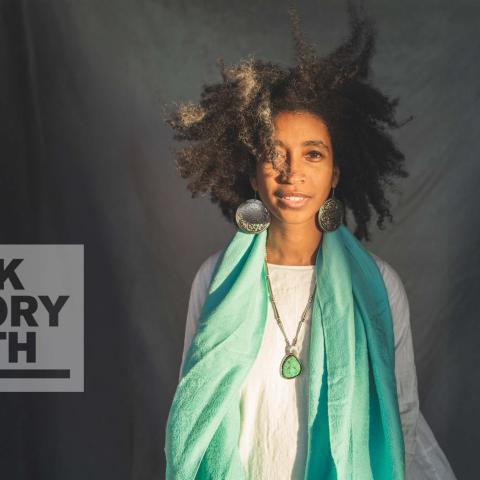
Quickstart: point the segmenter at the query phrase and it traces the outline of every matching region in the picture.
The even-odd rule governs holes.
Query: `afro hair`
[[[300,28],[299,15],[294,7],[288,8],[293,32],[295,66],[289,68],[250,57],[228,67],[220,57],[218,61],[222,82],[203,86],[200,101],[182,103],[166,115],[166,121],[175,132],[174,139],[188,143],[174,150],[178,171],[182,178],[188,179],[187,187],[194,197],[210,193],[210,200],[219,205],[224,216],[231,222],[235,223],[235,211],[240,204],[255,195],[248,178],[254,175],[257,162],[274,161],[273,146],[274,131],[273,118],[281,111],[307,111],[315,114],[326,123],[332,142],[334,164],[340,168],[341,178],[334,193],[352,213],[356,224],[354,235],[360,240],[370,241],[368,226],[372,207],[377,213],[377,226],[382,230],[385,217],[393,220],[385,194],[386,186],[393,186],[393,177],[406,177],[410,174],[404,170],[404,156],[397,148],[388,130],[400,127],[413,118],[412,116],[399,124],[394,117],[399,98],[391,99],[370,83],[370,62],[374,51],[376,32],[373,22],[348,1],[349,33],[337,48],[324,57],[317,57],[313,44],[306,39]]]

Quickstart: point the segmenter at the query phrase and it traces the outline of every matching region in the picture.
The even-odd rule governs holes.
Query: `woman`
[[[456,478],[419,409],[407,296],[395,269],[359,243],[369,239],[370,204],[378,214],[377,225],[382,229],[384,217],[392,219],[383,190],[394,176],[408,176],[403,166],[404,159],[384,127],[400,127],[393,117],[396,104],[367,82],[375,35],[372,23],[349,6],[351,35],[327,57],[319,59],[301,33],[296,12],[291,10],[297,65],[289,69],[252,59],[228,69],[221,63],[223,82],[205,87],[199,105],[183,104],[167,121],[176,131],[176,139],[195,142],[177,152],[179,170],[194,195],[209,191],[229,220],[235,220],[239,230],[226,247],[208,258],[198,270],[191,289],[180,378],[168,418],[166,436],[167,479],[395,479],[449,479]],[[353,236],[346,227],[345,206],[351,210],[357,225]]]

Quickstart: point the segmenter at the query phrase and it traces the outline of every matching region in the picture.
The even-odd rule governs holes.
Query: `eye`
[[[321,152],[314,150],[313,151],[309,151],[306,156],[314,159],[317,159],[324,158],[324,156]]]

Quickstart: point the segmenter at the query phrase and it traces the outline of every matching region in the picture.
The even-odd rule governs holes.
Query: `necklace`
[[[271,302],[275,318],[281,330],[286,342],[285,354],[280,363],[280,373],[283,378],[289,379],[294,378],[300,374],[302,370],[302,366],[298,356],[296,344],[300,330],[305,320],[308,309],[312,302],[316,288],[316,284],[309,298],[306,306],[301,317],[301,319],[297,327],[297,331],[292,343],[289,342],[282,324],[274,298],[272,289],[270,279],[266,255],[265,256],[266,273],[269,298]]]

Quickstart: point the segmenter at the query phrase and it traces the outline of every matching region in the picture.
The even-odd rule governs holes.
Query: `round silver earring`
[[[344,206],[342,201],[334,197],[334,192],[335,188],[333,187],[332,197],[327,199],[322,205],[318,213],[318,218],[319,224],[322,230],[327,232],[336,230],[342,222],[343,217],[344,213]]]
[[[270,224],[270,214],[269,212],[261,200],[257,199],[257,193],[255,190],[255,198],[247,200],[237,207],[235,218],[237,225],[242,232],[252,234],[259,233],[267,229]]]

